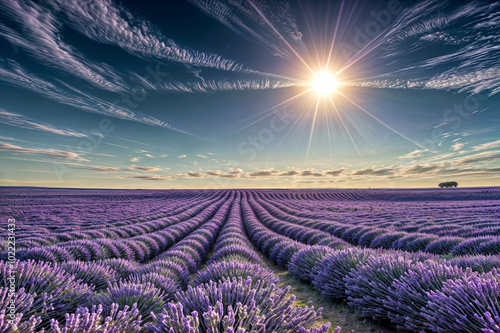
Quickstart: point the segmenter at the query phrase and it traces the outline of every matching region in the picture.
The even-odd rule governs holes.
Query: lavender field
[[[15,220],[15,243],[4,236],[1,249],[0,332],[324,332],[334,331],[330,324],[313,324],[321,318],[321,309],[296,307],[288,288],[278,287],[279,277],[266,266],[267,258],[301,280],[311,284],[326,298],[340,302],[345,301],[362,316],[400,330],[414,332],[499,332],[500,320],[500,200],[500,190],[492,188],[408,190],[96,190],[2,188],[1,203],[1,221]],[[3,223],[1,233],[7,235],[9,229]]]

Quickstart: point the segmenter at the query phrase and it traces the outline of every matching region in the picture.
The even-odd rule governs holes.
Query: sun
[[[335,91],[338,84],[337,79],[336,81],[335,76],[327,72],[321,72],[317,74],[316,73],[314,80],[311,82],[312,88],[319,95],[328,95]]]

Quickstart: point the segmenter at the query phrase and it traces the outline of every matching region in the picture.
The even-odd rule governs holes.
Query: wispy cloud
[[[155,167],[147,167],[141,166],[133,165],[129,167],[126,168],[129,170],[137,170],[147,172],[153,172],[162,171],[162,169]]]
[[[18,139],[17,139],[10,137],[0,136],[0,140],[16,141],[19,142],[26,142],[26,141]]]
[[[222,172],[221,170],[208,170],[205,172],[199,172],[191,171],[184,174],[181,174],[183,173],[177,175],[178,178],[200,178],[211,177],[230,178],[234,179],[236,178],[240,178],[243,173],[243,170],[239,169],[234,169],[236,170],[230,170],[226,172]]]
[[[194,136],[184,131],[171,126],[171,125],[154,117],[137,112],[133,112],[129,110],[105,101],[101,99],[78,90],[66,84],[63,84],[73,92],[71,93],[61,88],[26,71],[16,61],[0,61],[0,80],[10,84],[39,94],[45,97],[70,106],[86,111],[112,117],[138,122],[149,125],[168,128],[172,130]]]
[[[351,175],[358,176],[364,176],[368,175],[375,176],[385,176],[394,174],[394,168],[395,167],[391,166],[389,167],[379,168],[377,169],[370,167],[355,171],[351,173]]]
[[[189,172],[188,171],[187,176],[195,178],[199,178],[206,177],[206,175],[202,173],[198,172]]]
[[[460,142],[455,142],[451,147],[452,150],[455,151],[460,151],[465,145],[464,143]]]
[[[234,81],[224,80],[208,80],[184,83],[176,81],[172,82],[163,82],[156,84],[148,81],[147,86],[151,89],[158,91],[162,91],[182,93],[210,93],[228,91],[237,91],[274,89],[292,87],[299,85],[298,82],[287,80],[265,79],[255,80],[243,80],[239,79]]]
[[[496,148],[500,148],[500,140],[495,141],[481,144],[473,147],[472,150],[475,151],[491,149]]]
[[[280,177],[336,177],[345,174],[345,168],[340,168],[342,169],[334,170],[319,171],[315,170],[291,170],[287,171],[269,170],[264,170],[253,172],[247,173],[246,176],[252,178],[257,178]]]
[[[103,173],[110,172],[116,172],[120,171],[120,168],[118,167],[97,166],[93,165],[88,165],[76,163],[57,163],[59,164],[71,166],[73,168],[80,169],[89,170],[93,172],[105,172]]]
[[[414,151],[399,157],[399,158],[408,159],[412,159],[419,158],[423,156],[430,151],[427,149],[423,149],[421,150],[414,150]]]
[[[177,156],[177,158],[182,159],[182,158],[186,158],[188,156],[186,155],[181,155]]]
[[[500,151],[491,151],[489,152],[485,152],[469,155],[465,157],[455,160],[456,164],[459,165],[469,165],[483,162],[487,162],[496,161],[500,160]]]
[[[136,179],[150,181],[170,181],[174,179],[173,177],[162,175],[152,175],[149,174],[145,175],[129,175],[121,176],[118,178],[123,178]]]
[[[27,148],[2,142],[0,142],[0,150],[5,151],[11,153],[21,154],[36,155],[45,156],[54,158],[65,159],[73,159],[71,160],[79,159],[79,155],[77,153],[59,150],[53,149],[43,149]]]
[[[251,172],[246,175],[249,177],[272,177],[278,175],[280,172],[276,170],[265,170],[261,171]]]
[[[189,0],[203,11],[233,31],[245,38],[257,41],[264,45],[275,55],[284,58],[291,58],[292,52],[286,43],[290,44],[299,51],[304,52],[306,49],[302,41],[302,34],[299,30],[291,8],[289,3],[285,1],[259,1],[258,6],[259,10],[273,27],[272,29],[264,19],[249,2],[244,2],[233,0],[227,0],[223,1],[215,0]],[[286,41],[282,40],[277,33],[279,33]]]
[[[52,5],[62,12],[67,19],[66,23],[93,40],[102,43],[117,46],[134,55],[146,58],[154,58],[203,67],[207,67],[230,71],[243,71],[247,70],[242,64],[215,54],[193,50],[179,45],[173,40],[165,37],[149,22],[134,16],[131,12],[109,0],[94,0],[81,2],[76,0],[52,0]]]
[[[112,91],[124,91],[124,86],[118,74],[114,73],[110,66],[89,61],[73,47],[65,43],[60,36],[61,22],[59,22],[54,9],[49,6],[30,1],[16,0],[9,0],[0,2],[2,13],[20,25],[22,34],[0,23],[0,35],[14,45],[25,50],[42,64],[46,64],[54,68],[83,79],[97,87]]]
[[[88,137],[85,134],[70,130],[62,129],[57,128],[49,124],[38,123],[27,117],[23,115],[7,111],[1,108],[0,109],[0,122],[7,125],[36,130],[43,131],[48,133],[74,137]]]
[[[478,135],[495,131],[499,130],[498,129],[497,127],[486,127],[488,128],[471,129],[463,131],[460,134],[461,136],[466,137],[476,135]]]
[[[497,29],[492,29],[500,24],[500,3],[476,2],[465,3],[432,0],[419,2],[404,10],[383,37],[384,41],[381,56],[396,64],[401,63],[401,68],[373,77],[369,80],[352,84],[378,88],[455,90],[459,92],[478,93],[489,91],[491,95],[500,92],[500,56],[498,49],[500,34]],[[412,59],[417,54],[423,54],[429,50],[432,56],[421,60],[417,60],[408,65],[400,59]]]

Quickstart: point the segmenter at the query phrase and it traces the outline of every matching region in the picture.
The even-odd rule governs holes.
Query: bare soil
[[[321,293],[314,289],[312,284],[300,280],[291,275],[288,271],[276,265],[270,260],[264,256],[263,258],[268,267],[279,277],[281,283],[280,287],[291,286],[291,294],[296,295],[295,305],[302,307],[307,306],[309,307],[314,306],[315,309],[322,308],[322,319],[317,322],[313,327],[319,327],[323,324],[330,322],[332,326],[329,332],[332,332],[337,326],[341,326],[341,333],[401,333],[402,331],[389,327],[380,324],[371,320],[362,318],[350,307],[344,302],[334,302],[321,294]]]

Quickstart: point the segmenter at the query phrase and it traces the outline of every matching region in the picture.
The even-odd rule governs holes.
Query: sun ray
[[[329,95],[329,98],[333,106],[333,107],[337,114],[340,120],[350,139],[352,143],[362,160],[365,161],[365,160],[358,147],[355,141],[345,123],[343,119],[332,98]]]
[[[361,110],[367,114],[372,118],[384,126],[405,139],[423,149],[426,149],[423,146],[411,139],[406,136],[400,132],[396,130],[375,116],[355,102],[351,99],[341,92],[337,92],[341,95],[356,106]]]
[[[379,38],[389,29],[387,28],[386,28],[360,50],[353,56],[354,60],[353,60],[348,63],[336,73],[336,76],[340,74],[362,59],[371,52],[383,43],[383,40]],[[364,50],[369,47],[370,47],[365,53]],[[373,43],[376,43],[371,47],[369,46]]]
[[[254,9],[263,19],[279,37],[290,49],[297,57],[306,67],[310,71],[314,74],[314,72],[308,64],[288,42],[277,30],[272,24],[260,10],[251,0],[247,0],[248,2]]]
[[[314,88],[310,88],[284,101],[273,106],[250,117],[245,120],[244,121],[247,121],[260,115],[276,108],[284,105],[311,91]],[[275,110],[270,113],[268,113],[262,117],[243,127],[231,133],[232,134],[234,134],[255,124],[263,120],[279,111],[279,109]]]
[[[321,63],[320,54],[318,46],[316,41],[313,37],[310,41],[312,43],[317,62],[319,64]],[[305,23],[307,27],[309,32],[313,32],[313,29],[311,25],[310,20],[305,20]],[[302,2],[298,2],[299,7],[301,8],[301,12],[304,13],[307,9],[308,8],[304,7]],[[308,53],[309,55],[311,54],[309,53]]]
[[[338,17],[337,18],[336,26],[334,32],[334,33],[331,44],[328,57],[326,62],[325,69],[326,71],[329,67],[329,66],[333,50],[339,26],[340,18],[341,18],[344,4],[344,0],[342,0]]]
[[[314,133],[314,129],[317,115],[319,107],[320,99],[318,96],[312,123],[311,128],[309,139],[308,147],[307,149],[305,162],[307,163],[307,161],[309,153],[313,135]]]
[[[290,127],[290,128],[284,136],[282,140],[280,141],[280,145],[284,142],[290,133],[301,119],[303,116],[304,115],[299,115],[297,118]]]
[[[330,155],[331,159],[333,157],[332,140],[330,130],[329,118],[327,113],[325,113],[325,121],[327,129],[328,144],[329,144]]]

